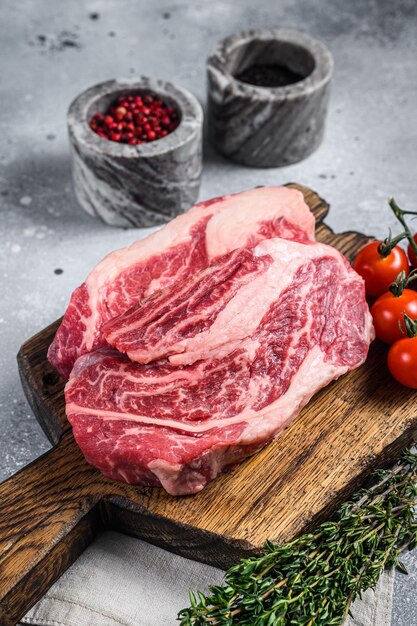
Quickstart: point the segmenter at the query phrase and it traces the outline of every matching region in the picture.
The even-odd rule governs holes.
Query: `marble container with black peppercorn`
[[[113,226],[126,227],[145,227],[163,224],[193,205],[198,196],[202,167],[202,108],[194,96],[185,90],[167,82],[141,77],[140,79],[119,81],[113,80],[94,86],[80,94],[70,106],[67,119],[72,155],[73,176],[76,195],[82,207],[90,214]],[[161,138],[133,145],[101,136],[90,127],[91,120],[99,113],[104,114],[119,98],[130,94],[151,95],[176,110],[179,122],[176,128]]]
[[[254,167],[272,167],[288,165],[304,159],[320,145],[323,135],[333,65],[332,56],[324,44],[302,33],[278,29],[260,29],[234,35],[221,41],[209,57],[207,63],[208,85],[208,131],[210,140],[223,155],[238,163]]]

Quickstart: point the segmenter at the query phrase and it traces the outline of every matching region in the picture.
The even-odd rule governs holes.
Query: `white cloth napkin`
[[[175,626],[178,610],[189,605],[188,589],[207,590],[209,584],[220,584],[223,579],[223,571],[176,555],[146,543],[114,532],[106,532],[98,537],[95,541],[74,564],[53,586],[46,595],[23,619],[20,624],[38,626]],[[346,622],[346,626],[390,626],[391,620],[393,577],[390,572],[381,578],[375,592],[368,591],[355,602],[352,611],[355,616]]]

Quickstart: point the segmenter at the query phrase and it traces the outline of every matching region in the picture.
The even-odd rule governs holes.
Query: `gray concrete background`
[[[26,403],[18,378],[15,356],[21,342],[61,315],[72,290],[81,282],[93,265],[112,249],[128,244],[148,231],[126,231],[109,228],[84,214],[75,201],[71,182],[65,116],[70,101],[84,88],[106,79],[144,74],[176,81],[205,102],[205,58],[218,39],[243,28],[273,26],[299,28],[325,41],[335,57],[335,71],[326,138],[321,148],[304,162],[283,169],[257,170],[232,165],[206,147],[201,199],[254,186],[296,181],[313,187],[332,204],[328,223],[337,231],[355,229],[383,237],[394,223],[386,206],[386,197],[393,193],[401,205],[415,209],[417,190],[417,10],[416,0],[328,0],[239,0],[234,1],[206,0],[114,0],[100,1],[2,0],[0,11],[0,242],[0,273],[2,285],[0,303],[0,479],[4,479],[48,449],[48,443]],[[408,577],[397,575],[393,619],[394,626],[417,625],[417,557],[415,552],[405,559],[411,573]]]

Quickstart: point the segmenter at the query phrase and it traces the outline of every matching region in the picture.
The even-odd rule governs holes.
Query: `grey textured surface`
[[[402,205],[415,208],[417,193],[417,5],[414,0],[349,1],[270,0],[206,1],[91,0],[88,4],[80,0],[65,3],[42,0],[2,0],[0,26],[1,33],[0,188],[0,274],[3,288],[0,303],[1,350],[0,355],[0,480],[5,478],[49,448],[48,444],[23,398],[14,357],[23,340],[61,315],[72,290],[80,284],[91,267],[109,251],[135,240],[139,232],[112,229],[87,216],[76,202],[72,187],[65,115],[70,101],[85,88],[112,77],[144,74],[174,80],[205,101],[205,58],[219,39],[243,29],[273,25],[306,30],[313,36],[324,40],[334,55],[335,69],[326,135],[322,146],[308,160],[284,169],[259,170],[239,167],[206,150],[200,199],[263,184],[278,184],[293,180],[313,187],[333,205],[327,222],[338,231],[353,229],[384,236],[388,226],[395,226],[386,207],[386,197],[393,193]],[[417,553],[406,556],[412,576],[397,576],[393,626],[417,625],[416,591]],[[99,12],[99,19],[89,19],[90,12]]]
[[[67,119],[71,146],[73,176],[75,193],[82,207],[91,215],[99,218],[109,225],[125,227],[148,227],[165,223],[193,205],[198,196],[202,170],[202,138],[203,114],[201,106],[192,94],[169,82],[142,76],[143,77],[108,81],[91,87],[79,95],[70,106]],[[96,112],[104,113],[117,97],[130,93],[156,94],[169,104],[174,105],[180,116],[180,123],[177,129],[161,140],[135,146],[114,142],[100,137],[89,128],[88,122]]]
[[[209,137],[215,147],[224,155],[239,164],[254,167],[270,167],[288,165],[304,159],[317,149],[323,138],[333,65],[331,55],[324,44],[298,31],[268,28],[242,32],[226,38],[217,45],[207,61],[208,94],[207,101],[207,124]],[[303,79],[292,84],[276,88],[255,86],[237,79],[240,74],[252,66],[277,65],[287,67]]]

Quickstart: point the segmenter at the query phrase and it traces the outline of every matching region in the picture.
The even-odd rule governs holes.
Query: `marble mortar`
[[[219,42],[207,61],[208,119],[208,132],[210,140],[222,154],[237,163],[253,167],[273,167],[289,165],[305,158],[318,148],[322,141],[333,67],[332,55],[324,44],[300,32],[272,28],[249,31],[230,36]],[[281,65],[302,77],[298,82],[280,87],[261,87],[243,82],[235,77],[249,68],[261,65]]]
[[[138,79],[105,82],[92,87],[80,94],[70,105],[67,120],[71,149],[74,186],[78,200],[86,212],[113,226],[126,227],[147,227],[163,224],[193,205],[198,196],[202,169],[202,131],[203,113],[200,104],[192,94],[168,82],[142,77]],[[104,112],[116,98],[129,93],[150,94],[155,95],[176,108],[180,116],[180,122],[177,128],[164,138],[140,145],[131,145],[114,142],[100,137],[89,128],[89,122],[96,112]]]

